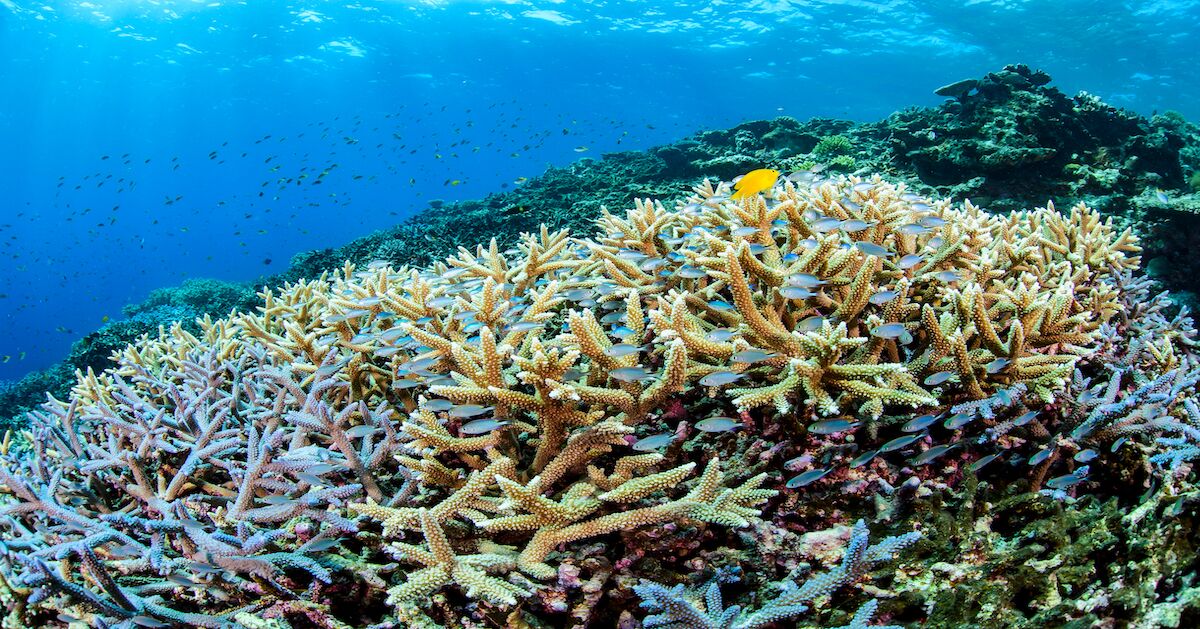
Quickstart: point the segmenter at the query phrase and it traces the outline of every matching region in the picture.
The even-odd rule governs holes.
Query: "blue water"
[[[71,342],[153,289],[195,276],[245,281],[284,269],[297,251],[336,245],[407,218],[433,200],[481,197],[556,164],[669,142],[694,131],[780,115],[877,119],[903,107],[936,105],[933,88],[1019,61],[1046,70],[1066,93],[1087,90],[1112,103],[1147,114],[1171,108],[1200,119],[1200,44],[1195,33],[1200,11],[1198,1],[838,1],[602,2],[445,1],[407,2],[141,1],[43,2],[0,0],[0,361],[0,381],[63,358]]]

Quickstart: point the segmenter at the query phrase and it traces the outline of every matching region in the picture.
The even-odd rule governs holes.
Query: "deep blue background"
[[[0,379],[11,379],[63,357],[71,341],[154,289],[194,276],[242,280],[283,269],[296,251],[335,245],[407,217],[433,200],[478,197],[555,164],[668,142],[693,131],[779,115],[877,119],[903,107],[937,104],[937,86],[1020,61],[1048,71],[1068,94],[1083,89],[1142,113],[1172,109],[1200,118],[1199,2],[1027,1],[944,1],[512,2],[193,2],[189,1],[51,2],[0,0],[0,339]]]

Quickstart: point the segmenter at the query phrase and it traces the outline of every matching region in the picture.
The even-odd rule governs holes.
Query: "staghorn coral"
[[[633,589],[643,599],[641,606],[655,613],[645,618],[644,627],[664,627],[670,629],[755,629],[796,617],[808,611],[812,602],[860,579],[873,565],[893,558],[896,553],[920,539],[920,534],[915,532],[888,538],[876,544],[869,544],[868,530],[864,521],[859,520],[853,530],[840,565],[820,574],[810,577],[802,584],[787,580],[773,586],[780,592],[754,612],[745,613],[738,604],[726,608],[723,603],[720,588],[721,575],[697,591],[688,592],[682,584],[670,588],[647,580]],[[861,605],[849,627],[866,627],[877,610],[878,601],[873,599]]]
[[[200,322],[198,334],[179,327],[121,350],[111,371],[81,374],[69,401],[51,401],[31,418],[31,457],[3,455],[5,578],[28,596],[25,619],[39,619],[51,605],[99,622],[175,622],[219,626],[250,613],[350,621],[397,619],[410,624],[454,624],[466,613],[495,620],[560,572],[573,544],[650,527],[686,525],[728,544],[716,530],[761,526],[762,504],[777,494],[760,465],[676,447],[701,409],[736,413],[743,422],[798,440],[812,435],[799,426],[808,417],[848,412],[873,427],[860,436],[862,448],[881,440],[877,431],[917,408],[977,403],[1018,388],[1046,401],[1062,390],[1109,320],[1126,311],[1113,278],[1136,263],[1136,242],[1081,205],[1062,215],[1051,207],[1004,217],[924,199],[877,179],[844,178],[810,185],[788,180],[765,197],[732,201],[726,184],[703,183],[673,208],[642,200],[623,217],[605,213],[595,240],[543,229],[506,251],[495,241],[426,268],[356,267],[263,293],[259,312]],[[350,591],[372,603],[350,611],[333,604]],[[422,567],[400,573],[392,559]]]

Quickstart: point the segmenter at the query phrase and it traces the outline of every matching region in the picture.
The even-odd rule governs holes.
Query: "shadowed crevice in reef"
[[[959,200],[967,198],[989,210],[1004,212],[1039,206],[1050,200],[1061,206],[1083,201],[1133,228],[1143,239],[1147,271],[1189,304],[1200,287],[1200,269],[1192,253],[1200,243],[1200,128],[1171,111],[1149,118],[1111,106],[1086,92],[1070,97],[1051,85],[1049,75],[1017,64],[979,78],[960,81],[938,91],[951,98],[939,107],[906,109],[877,122],[863,123],[831,119],[750,121],[726,130],[703,131],[672,144],[645,150],[605,154],[601,160],[585,159],[563,168],[551,168],[518,189],[427,209],[391,229],[373,233],[341,246],[297,254],[286,272],[242,284],[198,279],[155,291],[146,301],[125,308],[127,320],[110,323],[78,340],[64,362],[31,374],[0,393],[0,418],[13,418],[44,401],[45,392],[65,398],[76,370],[108,368],[110,353],[138,337],[178,321],[191,328],[193,318],[254,307],[256,289],[315,276],[349,261],[361,265],[377,259],[397,264],[422,264],[495,237],[502,246],[513,243],[520,232],[536,230],[540,224],[586,233],[603,206],[620,212],[638,197],[672,198],[705,177],[727,179],[765,165],[786,170],[822,167],[829,173],[880,173],[924,193]]]

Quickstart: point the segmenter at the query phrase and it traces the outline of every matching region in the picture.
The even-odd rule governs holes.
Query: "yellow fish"
[[[774,186],[780,175],[780,171],[769,169],[756,169],[744,175],[734,184],[735,192],[731,195],[733,199],[739,199],[755,195],[771,188]]]

